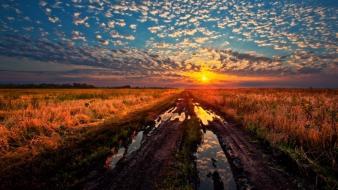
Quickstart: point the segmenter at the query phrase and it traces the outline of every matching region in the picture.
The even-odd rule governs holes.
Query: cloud
[[[48,20],[52,23],[56,23],[60,21],[61,20],[57,17],[50,16],[49,18],[48,16]]]
[[[76,26],[79,25],[83,25],[87,27],[91,27],[90,26],[86,21],[88,20],[88,17],[87,16],[83,18],[80,18],[79,15],[81,14],[77,13],[74,13],[74,17],[73,22]]]
[[[81,32],[77,31],[73,31],[72,34],[72,39],[75,40],[87,41],[86,38]]]
[[[149,27],[148,30],[152,33],[156,33],[160,31],[160,30],[164,28],[164,26],[151,26],[153,27]]]
[[[0,56],[22,58],[49,63],[56,62],[61,64],[88,65],[107,68],[113,72],[141,73],[148,76],[157,72],[194,71],[204,68],[212,71],[224,73],[232,73],[240,75],[267,75],[280,76],[304,74],[324,74],[337,67],[337,44],[336,7],[330,6],[323,2],[305,1],[301,3],[295,2],[260,1],[256,2],[246,1],[170,1],[112,1],[92,0],[88,1],[72,0],[66,3],[61,1],[53,2],[42,0],[32,6],[14,1],[10,3],[6,2],[1,3],[2,14],[0,16]]]
[[[131,24],[129,27],[134,30],[136,30],[137,26],[136,24]]]
[[[6,36],[4,39],[0,38],[0,54],[9,57],[27,58],[28,59],[44,62],[52,62],[65,64],[82,65],[106,68],[112,70],[125,73],[145,73],[149,71],[168,71],[177,69],[175,62],[167,58],[161,58],[155,55],[134,49],[118,50],[111,50],[101,47],[78,46],[67,43],[55,43],[45,40],[32,41],[26,38],[15,36]],[[106,41],[100,39],[102,43],[106,43]],[[11,50],[7,50],[10,45]]]

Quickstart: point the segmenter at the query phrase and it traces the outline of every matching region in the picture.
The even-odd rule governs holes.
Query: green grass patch
[[[173,170],[168,172],[168,175],[159,189],[168,189],[168,190],[172,189],[191,190],[196,188],[195,186],[198,179],[198,175],[195,162],[196,158],[194,155],[201,141],[202,135],[200,128],[199,120],[195,117],[193,117],[189,120],[186,120],[183,124],[182,131],[183,129],[183,139],[179,150],[174,157],[176,158],[175,167]]]

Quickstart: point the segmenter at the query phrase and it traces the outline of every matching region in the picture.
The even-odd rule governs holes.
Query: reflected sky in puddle
[[[181,122],[182,122],[186,119],[186,115],[185,112],[180,112],[182,113],[175,112],[177,111],[177,107],[172,107],[174,108],[171,108],[159,116],[155,121],[155,128],[156,128],[162,124],[162,123],[167,121],[169,120],[173,121],[173,120],[177,119]]]
[[[133,152],[137,150],[141,147],[144,131],[139,131],[136,136],[133,137],[132,141],[128,146],[127,148],[121,145],[119,149],[113,148],[112,150],[112,154],[107,158],[105,163],[105,167],[110,169],[114,169],[119,160],[126,156],[130,155]]]
[[[147,126],[145,130],[149,132],[141,131],[139,131],[136,135],[132,135],[127,139],[120,143],[119,147],[117,149],[116,147],[112,149],[111,154],[107,158],[105,163],[105,167],[110,169],[114,169],[119,160],[129,155],[140,148],[142,144],[143,136],[146,135],[150,136],[154,130],[154,129],[158,127],[163,123],[170,120],[171,121],[178,119],[178,121],[182,122],[186,119],[186,115],[185,112],[178,113],[177,111],[177,107],[172,107],[158,117],[155,121],[155,126],[153,127]],[[132,139],[130,144],[126,146],[125,142],[126,144],[131,137]],[[189,114],[188,117],[190,118]]]
[[[230,166],[220,145],[216,135],[212,131],[207,130],[203,137],[203,142],[199,147],[196,154],[197,158],[197,168],[199,175],[200,183],[198,187],[199,190],[221,189],[234,190],[236,189],[236,185],[232,175],[232,170],[231,172]]]
[[[141,147],[141,143],[143,138],[144,131],[140,131],[132,141],[132,142],[129,146],[127,150],[127,155],[128,155],[133,152],[137,150]]]
[[[203,109],[198,103],[194,103],[194,111],[197,116],[201,121],[203,125],[208,125],[210,121],[213,121],[214,119],[218,119],[222,122],[224,123],[223,117],[222,119],[219,115],[218,115],[213,112],[212,111]]]

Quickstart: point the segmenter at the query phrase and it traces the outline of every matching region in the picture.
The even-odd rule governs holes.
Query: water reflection
[[[124,157],[129,155],[133,152],[137,150],[141,147],[144,131],[139,131],[137,134],[131,137],[132,139],[132,141],[128,146],[122,145],[123,143],[120,144],[119,148],[113,148],[112,151],[111,155],[107,158],[105,163],[105,167],[111,169],[115,168],[115,167],[119,160],[120,160]]]
[[[199,147],[197,151],[197,167],[199,175],[200,182],[198,188],[200,190],[221,189],[236,190],[236,185],[231,172],[230,166],[220,145],[216,135],[207,129],[203,136],[203,142]]]
[[[159,116],[155,121],[155,128],[159,127],[158,126],[164,122],[165,122],[169,120],[173,121],[173,120],[177,119],[181,122],[182,122],[186,119],[186,115],[185,112],[180,112],[182,113],[175,112],[177,111],[177,107],[172,107],[174,108],[171,108]]]
[[[141,143],[143,138],[144,131],[140,131],[132,141],[132,142],[129,146],[127,150],[127,155],[128,155],[133,152],[137,150],[141,147]]]
[[[116,153],[116,149],[112,150],[112,154],[107,158],[105,163],[105,167],[111,169],[115,168],[116,165],[119,160],[124,156],[126,148],[122,147],[118,149]]]
[[[186,119],[186,115],[185,112],[178,113],[177,108],[178,107],[172,107],[158,117],[155,121],[155,126],[152,127],[150,126],[145,127],[143,130],[139,131],[134,131],[131,136],[127,138],[122,140],[117,147],[115,147],[111,150],[111,154],[107,157],[105,164],[105,167],[110,169],[114,169],[119,160],[123,159],[122,158],[127,156],[141,147],[144,135],[146,135],[150,136],[154,130],[158,127],[163,123],[170,120],[171,121],[178,119],[178,121],[182,122]]]
[[[197,116],[201,121],[203,125],[208,125],[210,121],[213,121],[215,119],[219,119],[220,121],[224,123],[224,122],[223,118],[213,112],[212,111],[203,109],[198,103],[194,103],[194,111]]]

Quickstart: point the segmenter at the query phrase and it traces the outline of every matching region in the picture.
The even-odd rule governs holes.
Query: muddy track
[[[182,141],[183,133],[181,122],[177,119],[172,120],[170,119],[158,124],[160,125],[152,130],[148,135],[143,138],[141,148],[128,156],[121,159],[113,170],[107,172],[100,178],[86,184],[84,189],[113,189],[120,190],[120,189],[129,190],[135,189],[146,190],[157,189],[157,185],[160,184],[169,168],[173,167],[175,159],[175,155]],[[187,96],[184,96],[176,102],[176,106],[175,113],[185,114],[184,118],[189,114],[187,102]]]
[[[127,190],[132,189],[150,190],[158,188],[158,184],[165,178],[167,171],[173,168],[175,164],[175,153],[180,149],[180,145],[184,139],[183,138],[182,122],[177,119],[167,120],[159,124],[160,125],[143,138],[140,149],[125,157],[120,160],[114,169],[108,171],[100,177],[85,184],[84,189],[114,189],[118,190],[123,189]],[[238,189],[295,189],[299,189],[294,178],[282,170],[277,167],[274,157],[265,151],[261,144],[252,142],[251,136],[241,128],[231,125],[223,121],[220,117],[212,120],[208,125],[204,125],[204,127],[214,132],[217,136],[221,146],[229,162]],[[185,113],[184,120],[189,115],[193,115],[189,93],[183,93],[181,97],[176,103],[175,113]]]
[[[205,108],[212,110],[223,118],[227,118],[231,122],[216,120],[212,121],[209,125],[205,127],[213,131],[217,136],[224,152],[225,153],[230,164],[238,189],[254,189],[265,190],[278,189],[282,190],[291,189],[306,189],[300,180],[292,174],[289,173],[283,169],[284,165],[281,166],[281,158],[273,154],[271,147],[266,147],[266,145],[260,142],[240,125],[236,124],[232,119],[225,116],[217,109],[207,103],[208,102],[199,101],[203,106]]]
[[[140,150],[120,161],[114,170],[109,172],[96,184],[87,187],[86,189],[155,189],[155,185],[164,170],[172,164],[174,154],[173,153],[177,148],[180,141],[181,141],[182,135],[179,130],[175,129],[179,127],[178,122],[170,122],[160,126],[159,130],[147,139]]]
[[[233,125],[226,124],[218,121],[215,121],[210,124],[210,128],[216,133],[223,149],[226,154],[228,159],[230,162],[238,186],[260,189],[264,189],[268,190],[273,189],[278,189],[282,190],[291,189],[298,189],[296,182],[293,178],[276,166],[276,162],[272,156],[266,153],[263,148],[261,148],[259,144],[251,143],[252,139],[244,130]]]

